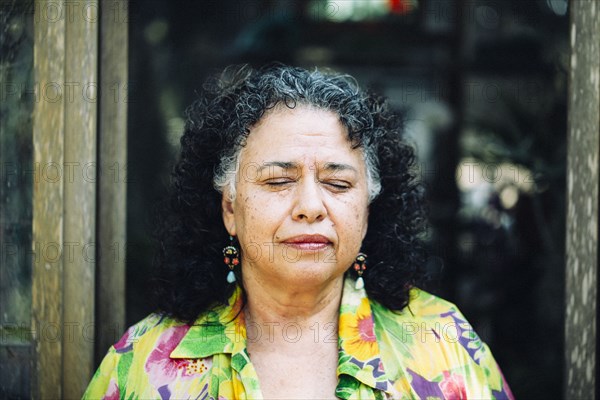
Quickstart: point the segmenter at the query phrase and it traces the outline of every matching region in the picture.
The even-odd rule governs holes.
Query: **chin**
[[[286,263],[284,268],[289,272],[285,274],[280,274],[281,283],[286,283],[303,286],[313,286],[323,284],[336,279],[343,277],[345,271],[334,267],[334,265],[330,263],[325,263],[303,262],[299,261],[295,263]]]

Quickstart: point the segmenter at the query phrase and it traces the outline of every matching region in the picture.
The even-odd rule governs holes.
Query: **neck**
[[[278,343],[282,345],[291,344],[296,344],[295,348],[299,348],[298,342],[308,345],[312,343],[317,344],[323,340],[313,340],[317,338],[331,337],[337,338],[339,311],[343,285],[343,276],[319,286],[303,287],[282,284],[274,285],[254,279],[251,275],[245,273],[243,282],[247,295],[247,301],[245,315],[249,343],[255,341],[254,345]]]

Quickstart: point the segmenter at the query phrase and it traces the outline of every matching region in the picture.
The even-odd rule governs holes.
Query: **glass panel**
[[[0,257],[0,398],[30,398],[30,369],[32,354],[31,337],[31,250],[32,198],[33,182],[36,177],[32,163],[32,115],[34,100],[33,65],[33,1],[14,1],[0,1],[0,79]]]
[[[377,21],[410,14],[416,10],[419,4],[418,0],[346,0],[342,1],[336,0],[312,0],[308,5],[307,14],[310,18],[318,21],[347,22],[354,22]]]

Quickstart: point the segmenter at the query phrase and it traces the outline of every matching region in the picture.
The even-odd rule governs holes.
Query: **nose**
[[[319,184],[314,177],[307,178],[301,179],[301,181],[297,188],[295,202],[292,214],[293,219],[297,221],[305,221],[310,223],[323,220],[327,215],[327,210],[325,206],[322,192]]]

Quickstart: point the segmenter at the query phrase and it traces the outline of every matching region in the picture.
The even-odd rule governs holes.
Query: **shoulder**
[[[409,311],[421,316],[428,316],[444,314],[451,312],[459,312],[458,308],[455,304],[419,288],[413,288],[410,292],[410,298],[408,306]]]
[[[450,385],[457,384],[464,398],[511,398],[510,390],[506,384],[489,348],[479,337],[455,304],[420,289],[411,289],[409,305],[399,312],[392,311],[373,301],[371,303],[374,319],[378,344],[381,350],[382,360],[390,379],[399,384],[408,380],[413,388],[415,398],[437,397],[431,394],[440,390],[445,394]]]
[[[439,320],[454,316],[464,319],[461,312],[455,304],[423,290],[418,288],[413,288],[410,292],[409,304],[401,311],[393,311],[382,305],[376,302],[371,300],[371,305],[374,314],[384,316],[388,320],[400,322],[424,320],[422,321],[430,321]]]
[[[128,328],[118,342],[113,345],[114,352],[121,355],[134,352],[136,356],[145,355],[158,347],[175,347],[189,329],[189,325],[164,315],[157,313],[152,313],[137,323]]]
[[[381,336],[393,346],[405,346],[409,345],[415,349],[422,346],[429,348],[436,347],[445,352],[457,353],[463,356],[479,359],[484,351],[483,344],[473,328],[455,304],[418,288],[412,288],[410,294],[410,302],[402,311],[393,311],[372,300],[371,305],[376,329]]]
[[[482,342],[469,323],[459,310],[456,305],[439,297],[419,289],[411,289],[409,305],[401,311],[393,311],[375,302],[371,303],[378,340],[381,347],[391,349],[401,349],[410,354],[413,360],[421,359],[418,364],[424,364],[427,359],[447,360],[448,365],[438,365],[440,370],[453,368],[458,364],[467,364],[471,361],[478,363],[480,359],[487,351]]]

